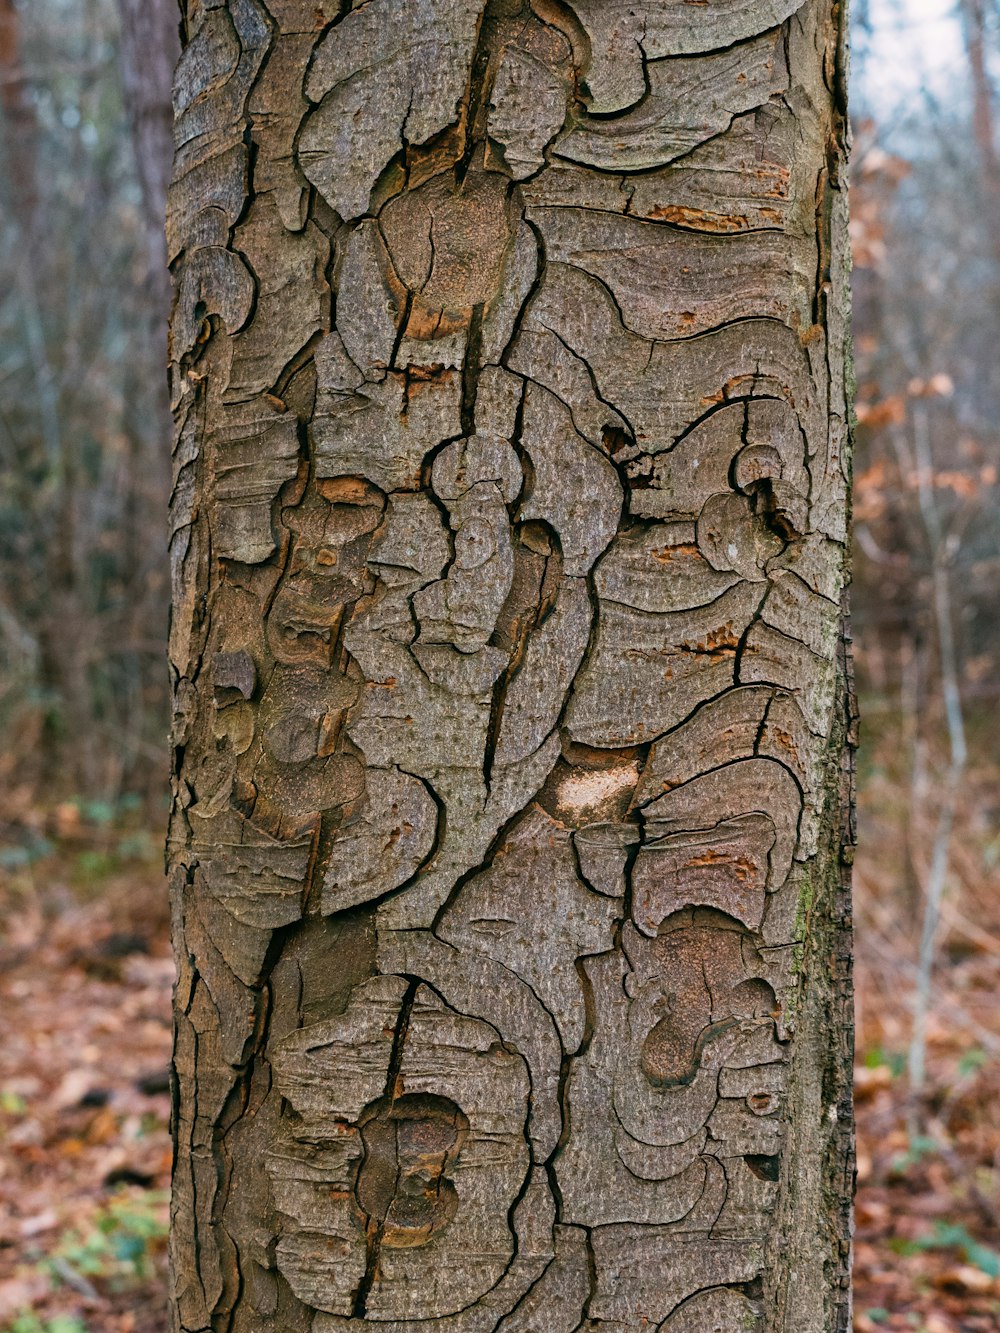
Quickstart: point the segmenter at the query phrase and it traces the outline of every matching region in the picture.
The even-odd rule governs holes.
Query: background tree
[[[170,0],[142,5],[142,50],[126,41],[125,79],[119,79],[121,32],[115,0],[46,0],[28,7],[6,0],[0,8],[0,181],[4,218],[0,247],[4,292],[0,310],[0,451],[0,563],[0,729],[3,735],[1,770],[13,813],[26,815],[38,793],[114,804],[123,796],[161,799],[167,707],[162,668],[166,591],[161,538],[169,480],[164,324],[168,310],[162,235],[163,197],[170,158],[162,138],[170,125],[170,77],[177,48],[177,13]],[[129,90],[135,136],[129,136],[123,85]]]
[[[177,154],[167,227],[178,292],[172,330],[176,473],[172,523],[176,778],[171,840],[178,954],[174,1296],[178,1329],[335,1330],[441,1321],[448,1329],[845,1329],[850,1138],[844,747],[850,721],[840,645],[847,487],[842,59],[838,12],[815,0],[703,7],[429,0],[408,4],[190,2],[175,92]]]
[[[997,1251],[997,1189],[992,1177],[1000,1047],[990,1021],[997,963],[996,735],[998,624],[998,367],[993,334],[998,305],[997,219],[991,163],[998,32],[997,5],[989,0],[935,16],[919,7],[868,6],[873,32],[855,26],[854,107],[858,120],[852,170],[852,193],[858,422],[855,500],[855,623],[863,731],[857,872],[860,1066],[856,1085],[861,1136],[856,1287],[857,1328],[872,1333],[882,1312],[916,1308],[928,1253],[943,1265],[960,1253],[994,1268],[972,1237]],[[923,1308],[954,1328],[991,1320],[971,1286],[960,1283],[948,1297],[937,1293]],[[937,1198],[942,1216],[931,1224],[906,1214],[915,1199]],[[922,1258],[886,1260],[884,1247],[921,1238]]]
[[[975,896],[990,892],[977,865],[972,827],[981,811],[982,762],[994,762],[976,743],[977,720],[995,706],[997,540],[995,515],[998,462],[994,425],[999,403],[996,358],[982,332],[996,318],[998,241],[995,200],[998,182],[989,47],[996,34],[992,7],[970,0],[960,7],[969,96],[968,105],[927,104],[916,110],[926,136],[918,147],[905,119],[892,134],[879,134],[873,119],[860,125],[854,204],[856,316],[863,333],[858,342],[859,474],[856,511],[862,680],[871,698],[873,757],[880,742],[893,746],[892,779],[902,793],[889,836],[885,811],[871,841],[880,848],[877,874],[904,884],[922,937],[912,982],[917,997],[909,1054],[912,1087],[911,1132],[926,1128],[929,1109],[924,1078],[927,1019],[937,1001],[931,984],[942,912],[960,934]],[[894,962],[885,978],[895,986],[907,955],[893,929]],[[966,909],[947,899],[959,881],[971,897]],[[883,927],[872,921],[867,937],[875,944]],[[957,818],[965,849],[953,845]]]

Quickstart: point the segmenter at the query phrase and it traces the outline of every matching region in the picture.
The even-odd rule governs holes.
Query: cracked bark
[[[717,0],[697,10],[665,0],[185,0],[174,102],[176,150],[167,235],[176,294],[172,321],[174,798],[169,847],[178,953],[173,1298],[177,1333],[501,1333],[845,1332],[849,1328],[851,699],[845,625],[848,441],[842,11],[828,0]]]

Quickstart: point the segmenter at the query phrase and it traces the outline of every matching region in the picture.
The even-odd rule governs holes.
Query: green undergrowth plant
[[[14,1318],[12,1322],[5,1324],[2,1333],[87,1333],[86,1325],[76,1316],[68,1315],[56,1315],[50,1318],[43,1319],[30,1312],[24,1312]]]
[[[67,1268],[85,1280],[94,1279],[107,1282],[118,1290],[149,1278],[154,1256],[163,1246],[168,1230],[164,1207],[168,1197],[165,1191],[150,1191],[144,1194],[124,1193],[113,1198],[95,1214],[86,1228],[74,1228],[63,1233],[58,1245],[42,1263],[55,1281],[63,1281]]]
[[[929,1235],[894,1246],[899,1253],[912,1255],[931,1251],[956,1250],[965,1262],[994,1278],[1000,1277],[1000,1253],[976,1240],[963,1225],[938,1221]]]

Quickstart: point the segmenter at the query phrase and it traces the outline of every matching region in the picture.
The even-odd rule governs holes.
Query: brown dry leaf
[[[80,831],[82,821],[80,807],[75,802],[65,802],[58,805],[53,813],[53,818],[57,835],[62,838],[72,837]]]
[[[47,1277],[36,1272],[0,1281],[0,1319],[6,1320],[15,1316],[22,1310],[31,1308],[45,1293],[49,1285]]]
[[[92,1071],[80,1068],[74,1068],[66,1072],[52,1096],[51,1105],[56,1109],[66,1109],[78,1105],[82,1099],[91,1088],[94,1080]]]
[[[936,1286],[944,1288],[953,1288],[983,1294],[991,1293],[997,1288],[996,1280],[982,1270],[973,1265],[961,1264],[947,1269],[935,1277],[934,1281]]]
[[[891,1210],[885,1201],[863,1195],[858,1201],[856,1209],[856,1220],[860,1226],[882,1227],[891,1221]]]
[[[19,1224],[18,1229],[21,1236],[27,1238],[33,1237],[56,1228],[60,1221],[58,1213],[52,1209],[48,1209],[43,1212],[23,1218]]]
[[[924,1326],[926,1333],[956,1333],[956,1325],[949,1319],[935,1313],[931,1313],[925,1317]]]
[[[121,1127],[117,1116],[108,1106],[99,1110],[88,1125],[86,1132],[86,1143],[94,1145],[110,1143],[118,1137]]]
[[[886,1065],[879,1065],[872,1067],[863,1066],[856,1068],[854,1078],[855,1100],[856,1104],[874,1095],[880,1090],[890,1088],[894,1082],[892,1072]]]
[[[906,418],[906,407],[903,398],[898,395],[891,395],[875,403],[858,403],[855,410],[858,422],[875,431],[890,424],[901,424]]]

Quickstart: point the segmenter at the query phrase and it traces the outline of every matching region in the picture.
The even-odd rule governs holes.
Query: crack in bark
[[[401,1066],[415,998],[420,983],[416,980],[411,980],[400,1005],[386,1079],[384,1094],[391,1106],[401,1093]],[[385,1231],[385,1216],[372,1223],[374,1219],[369,1219],[366,1237],[366,1262],[364,1274],[355,1294],[352,1313],[357,1317],[363,1318],[367,1310],[367,1303],[372,1286],[377,1276],[383,1238]],[[398,1184],[398,1166],[397,1177],[395,1189]]]

